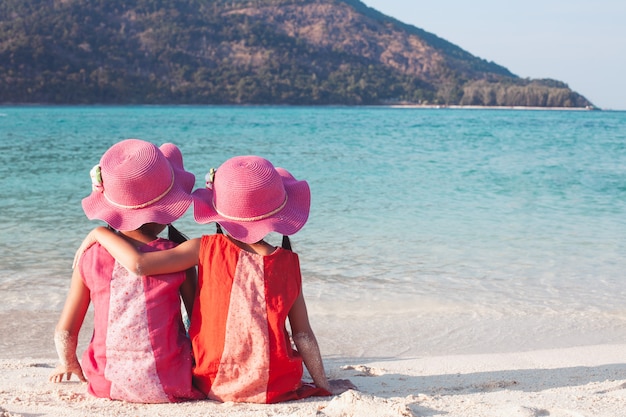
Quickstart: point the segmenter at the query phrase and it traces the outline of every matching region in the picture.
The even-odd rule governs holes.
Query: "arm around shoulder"
[[[97,227],[89,233],[79,250],[84,250],[96,242],[103,246],[121,265],[136,275],[153,275],[183,271],[196,265],[198,261],[200,243],[200,239],[192,239],[182,243],[174,248],[167,250],[142,253],[129,242],[113,231],[105,227]],[[81,255],[77,253],[77,259]]]

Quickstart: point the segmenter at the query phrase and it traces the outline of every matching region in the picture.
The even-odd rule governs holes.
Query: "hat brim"
[[[194,205],[194,217],[197,222],[203,224],[216,222],[234,238],[248,244],[255,243],[261,240],[272,231],[285,235],[293,235],[303,227],[308,219],[310,207],[310,189],[307,181],[298,181],[285,170],[281,168],[275,168],[282,179],[287,197],[287,201],[284,208],[271,216],[261,220],[249,221],[239,221],[226,218],[219,214],[213,205],[213,189],[197,189],[192,193]]]
[[[147,223],[169,224],[177,220],[187,211],[193,200],[189,193],[184,191],[176,182],[171,191],[159,201],[144,208],[136,209],[129,209],[121,208],[112,204],[105,198],[103,193],[95,191],[87,197],[82,200],[82,206],[85,213],[90,220],[98,219],[105,222],[116,230],[126,231],[135,230]]]

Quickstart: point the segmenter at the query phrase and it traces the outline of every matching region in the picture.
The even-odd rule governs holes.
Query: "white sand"
[[[53,384],[46,380],[56,360],[0,360],[0,417],[81,416],[286,416],[346,417],[357,416],[467,416],[520,417],[533,416],[572,417],[576,416],[611,417],[626,416],[626,345],[602,345],[596,346],[514,353],[427,357],[381,361],[347,363],[334,359],[324,359],[330,377],[351,379],[359,388],[360,392],[350,391],[333,398],[312,399],[275,405],[221,404],[209,401],[175,404],[143,405],[93,398],[86,391],[86,385],[76,382]]]

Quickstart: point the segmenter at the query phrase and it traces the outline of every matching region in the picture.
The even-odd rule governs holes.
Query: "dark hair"
[[[291,242],[289,236],[285,235],[283,235],[282,240],[282,248],[287,250],[292,251],[292,247]],[[219,234],[223,234],[223,231],[219,223],[216,223],[216,233]]]
[[[282,248],[287,250],[292,251],[291,241],[290,240],[289,236],[285,235],[283,235],[282,240]]]
[[[168,224],[168,240],[172,241],[179,244],[184,242],[188,240],[188,237],[182,233],[171,224]]]

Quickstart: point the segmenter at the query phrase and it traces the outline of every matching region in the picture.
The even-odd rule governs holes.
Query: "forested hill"
[[[109,104],[382,104],[404,103],[442,105],[533,106],[548,107],[586,107],[592,104],[560,81],[521,79],[497,64],[480,59],[439,37],[381,14],[356,0],[1,0],[0,5],[0,103]]]

